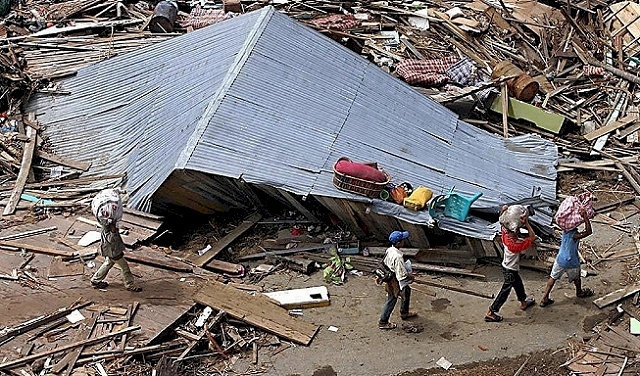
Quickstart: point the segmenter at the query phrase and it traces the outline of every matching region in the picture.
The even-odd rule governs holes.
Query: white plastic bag
[[[519,228],[523,227],[524,224],[522,220],[523,216],[528,214],[527,208],[522,205],[511,205],[500,215],[499,220],[500,224],[508,230],[512,232],[516,232]]]

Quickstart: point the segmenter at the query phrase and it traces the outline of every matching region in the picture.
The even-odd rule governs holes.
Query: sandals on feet
[[[594,295],[594,291],[592,289],[588,288],[583,288],[579,294],[577,294],[577,297],[582,298],[590,297]]]
[[[396,328],[397,328],[397,324],[389,322],[390,323],[380,323],[379,325],[379,329],[384,330],[392,330]]]
[[[105,281],[99,281],[97,282],[91,281],[91,285],[96,289],[104,289],[108,287],[109,285],[109,283]]]
[[[525,298],[527,299],[523,302],[525,303],[524,307],[521,306],[521,310],[525,311],[526,310],[532,306],[535,305],[536,302],[535,299],[531,298]]]
[[[129,291],[136,292],[141,292],[142,290],[142,288],[138,286],[129,286],[131,287],[127,287],[128,292]]]
[[[555,301],[549,298],[545,300],[541,300],[540,307],[546,307],[553,304],[554,302]]]
[[[493,312],[491,312],[491,313],[485,316],[484,319],[485,322],[499,322],[503,321],[503,317]]]

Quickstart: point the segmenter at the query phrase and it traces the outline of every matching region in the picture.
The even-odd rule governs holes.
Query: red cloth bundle
[[[383,172],[376,168],[370,165],[350,161],[346,160],[340,160],[335,166],[335,170],[339,172],[348,176],[354,177],[365,180],[379,183],[383,183],[387,180],[387,176]]]

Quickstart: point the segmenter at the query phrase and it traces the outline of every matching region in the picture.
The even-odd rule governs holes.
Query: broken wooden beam
[[[615,303],[619,301],[640,291],[640,282],[636,283],[625,287],[609,293],[604,296],[593,301],[596,306],[601,309],[607,306]]]
[[[50,153],[40,150],[38,150],[34,153],[37,157],[65,166],[73,168],[79,170],[83,171],[87,171],[91,165],[91,163],[87,163],[79,162],[60,157]]]
[[[204,267],[206,269],[212,270],[212,271],[224,273],[235,276],[244,274],[245,269],[242,265],[220,260],[215,259],[208,262]]]
[[[25,143],[20,170],[13,190],[8,202],[3,211],[2,216],[13,215],[15,211],[26,184],[29,173],[31,170],[31,166],[36,144],[37,131],[33,128],[27,125],[26,133],[29,138],[29,142]],[[35,113],[29,113],[29,120],[35,121]]]
[[[179,362],[185,359],[188,355],[206,335],[205,331],[208,329],[204,328],[196,335],[191,334],[196,337],[178,357],[174,362],[175,363]],[[210,327],[216,325],[221,321],[225,314],[225,312],[221,310],[217,314],[212,321]]]
[[[233,230],[218,241],[205,253],[194,260],[194,264],[200,267],[202,267],[210,261],[220,252],[227,247],[240,236],[256,224],[262,217],[259,213],[254,213],[243,221],[242,223]]]
[[[618,162],[616,162],[616,166],[622,173],[630,184],[639,195],[640,193],[640,182],[639,182],[635,179],[633,175],[622,163]]]
[[[60,309],[52,314],[44,315],[28,321],[13,328],[10,328],[6,331],[0,334],[0,342],[1,342],[9,338],[17,336],[39,327],[57,320],[67,315],[76,309],[80,309],[92,304],[91,300],[86,302],[78,303],[70,307]]]
[[[318,330],[318,326],[293,318],[287,314],[286,310],[274,304],[265,296],[260,295],[252,296],[247,293],[215,281],[212,281],[196,293],[193,299],[198,303],[206,305],[218,310],[223,310],[230,316],[296,343],[308,346]]]
[[[109,333],[93,338],[80,341],[55,348],[54,349],[35,354],[0,364],[0,370],[4,370],[13,368],[47,356],[73,349],[82,346],[94,344],[115,337],[140,329],[140,326],[133,326],[118,331]]]
[[[32,252],[56,256],[60,256],[68,258],[74,258],[78,256],[78,252],[71,252],[45,247],[38,246],[14,241],[0,241],[0,247],[7,247],[11,248],[24,249]]]
[[[627,196],[616,201],[609,203],[595,203],[594,208],[595,212],[600,213],[606,212],[614,209],[620,206],[632,203],[636,200],[636,196]]]
[[[312,245],[300,247],[295,247],[290,249],[282,250],[278,250],[258,253],[241,257],[237,261],[246,261],[264,258],[270,255],[274,255],[278,256],[289,255],[297,253],[312,251],[321,250],[325,249],[328,246],[324,244],[320,244],[316,245]]]
[[[278,191],[284,198],[288,202],[297,210],[303,215],[310,221],[314,223],[321,223],[321,221],[312,213],[306,208],[293,196],[288,192],[282,189],[278,189]]]
[[[180,272],[193,273],[193,267],[188,264],[176,259],[169,257],[165,256],[161,258],[154,258],[143,255],[138,254],[134,251],[132,252],[125,252],[124,256],[126,260],[136,263],[147,265],[154,267],[173,271]]]
[[[454,275],[458,275],[482,279],[486,279],[486,276],[482,274],[474,273],[468,270],[459,268],[442,266],[417,263],[412,263],[411,266],[414,271],[421,271],[434,272]]]
[[[56,230],[57,228],[56,226],[52,226],[50,227],[42,228],[26,231],[19,233],[7,235],[0,237],[0,241],[11,240],[42,234],[47,232]]]
[[[600,137],[604,135],[612,132],[618,129],[626,126],[638,120],[636,117],[629,115],[624,118],[614,121],[606,125],[586,134],[583,136],[586,140],[591,141]]]
[[[304,274],[309,275],[314,272],[317,268],[316,266],[317,262],[313,260],[309,260],[304,258],[281,256],[282,255],[267,255],[267,261],[273,264],[281,263],[285,264],[288,269],[299,272]]]
[[[416,283],[446,289],[457,292],[463,293],[474,296],[489,299],[493,299],[495,295],[488,295],[483,293],[477,292],[470,290],[456,287],[447,285],[440,283],[429,281],[416,277],[413,283]]]

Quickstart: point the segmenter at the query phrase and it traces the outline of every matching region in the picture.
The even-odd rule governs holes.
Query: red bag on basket
[[[556,223],[565,231],[573,229],[583,223],[583,219],[579,211],[579,207],[584,207],[590,220],[595,216],[595,211],[593,207],[591,193],[586,192],[579,195],[567,197],[561,204],[557,212],[554,217]]]
[[[375,167],[368,164],[354,162],[344,159],[336,163],[335,170],[339,172],[348,176],[359,178],[365,180],[374,182],[383,183],[387,180],[387,176],[381,171]]]

